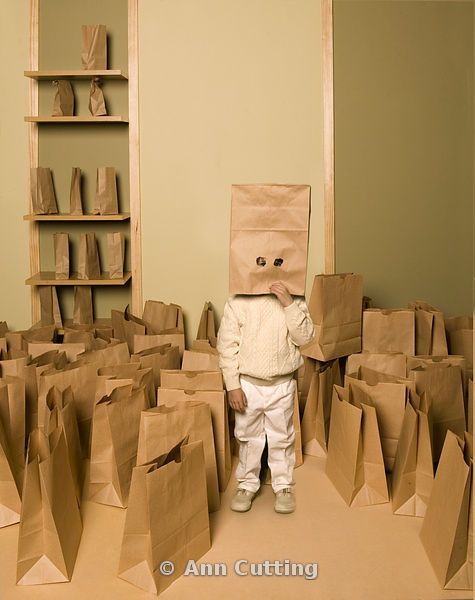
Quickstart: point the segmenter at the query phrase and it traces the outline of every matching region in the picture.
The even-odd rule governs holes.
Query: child
[[[295,510],[293,471],[295,459],[293,416],[294,395],[296,383],[293,374],[304,363],[298,347],[311,341],[314,333],[314,327],[304,299],[290,295],[284,283],[279,281],[270,286],[271,295],[246,296],[242,295],[231,296],[225,304],[224,313],[219,330],[217,346],[230,406],[235,410],[235,436],[239,443],[239,463],[236,474],[239,485],[231,504],[231,509],[240,512],[249,510],[260,485],[259,474],[262,454],[267,436],[268,450],[268,461],[272,478],[272,486],[276,496],[274,510],[280,513],[289,513]]]

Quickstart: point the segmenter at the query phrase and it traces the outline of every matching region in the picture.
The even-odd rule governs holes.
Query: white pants
[[[268,463],[271,473],[272,487],[275,492],[294,485],[293,476],[293,471],[295,463],[295,433],[293,423],[293,412],[294,396],[296,383],[294,379],[277,385],[270,386],[253,384],[241,378],[241,387],[247,399],[247,406],[244,412],[235,411],[235,436],[239,443],[239,462],[236,472],[239,487],[256,493],[260,486],[259,476],[261,464],[261,457],[267,437],[268,449]]]

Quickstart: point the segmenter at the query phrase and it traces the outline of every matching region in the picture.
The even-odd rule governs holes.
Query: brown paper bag
[[[223,379],[221,371],[196,371],[174,370],[162,370],[161,375],[162,387],[169,389],[194,390],[215,390],[219,391],[223,390]]]
[[[82,215],[83,213],[82,203],[81,184],[81,169],[77,167],[73,167],[72,171],[70,189],[70,215]]]
[[[181,306],[174,304],[170,304],[168,305],[160,301],[148,300],[145,303],[143,314],[142,316],[143,320],[150,324],[151,329],[151,333],[158,334],[165,330],[177,329],[179,332],[184,333],[184,327],[183,312]]]
[[[389,501],[386,477],[375,407],[363,404],[359,407],[354,405],[349,401],[350,392],[339,386],[334,386],[326,468],[326,473],[342,497],[349,506],[364,506],[384,503]]]
[[[401,432],[406,408],[407,390],[405,383],[378,383],[371,385],[363,381],[347,377],[344,384],[349,388],[351,401],[356,407],[364,404],[375,407],[379,432],[386,471],[391,472],[393,468],[398,442]]]
[[[45,326],[50,325],[60,328],[62,327],[62,319],[59,304],[56,288],[55,286],[40,286],[39,289],[40,306],[41,324]]]
[[[435,355],[440,356],[448,354],[448,350],[445,329],[443,312],[420,300],[409,304],[410,308],[415,310],[416,341],[416,355]]]
[[[94,232],[87,233],[81,233],[80,238],[78,260],[78,279],[100,279],[101,275],[101,270],[96,237]]]
[[[346,363],[346,374],[351,375],[359,372],[360,365],[376,371],[397,377],[406,378],[406,356],[401,353],[383,353],[385,354],[364,352],[363,353],[355,354],[348,356]]]
[[[56,337],[56,327],[54,324],[50,324],[46,325],[41,324],[32,327],[27,330],[22,332],[22,336],[25,343],[23,345],[27,348],[27,342],[46,342],[55,341]]]
[[[139,363],[141,368],[151,368],[153,373],[155,389],[161,385],[161,370],[166,369],[179,369],[181,361],[180,362],[179,348],[170,344],[164,344],[166,345],[158,346],[144,350],[131,356],[131,362],[135,362]]]
[[[107,70],[107,38],[105,25],[82,25],[81,30],[82,37],[81,56],[82,68],[89,70]]]
[[[52,82],[57,88],[54,99],[52,114],[53,117],[62,116],[74,116],[74,95],[71,83],[67,80],[56,80]]]
[[[92,290],[91,286],[86,286],[83,285],[79,286],[74,286],[73,322],[74,324],[91,325],[94,323],[92,296]]]
[[[47,437],[44,433],[37,429],[31,434],[28,449],[28,460],[24,482],[17,559],[17,585],[30,585],[65,582],[71,580],[82,532],[82,522],[68,458],[68,453],[62,428],[58,428]]]
[[[150,327],[147,322],[130,313],[129,307],[128,305],[122,313],[122,311],[112,310],[111,315],[115,338],[127,342],[130,353],[137,352],[145,348],[161,345],[165,342],[148,345],[146,343],[144,347],[135,348],[135,335],[149,337]]]
[[[22,480],[21,473],[17,471],[13,461],[5,429],[2,421],[0,418],[0,528],[1,528],[20,522]]]
[[[468,396],[466,416],[467,420],[467,431],[473,435],[473,381],[469,379],[468,388]]]
[[[461,355],[465,357],[467,362],[467,365],[473,365],[473,317],[464,316],[460,317],[445,318],[445,326],[448,338],[450,354]]]
[[[149,408],[144,388],[133,390],[130,385],[116,388],[110,395],[101,399],[95,406],[92,429],[91,457],[89,487],[89,499],[95,502],[125,508],[127,504],[132,473],[136,460],[141,411]]]
[[[116,173],[115,168],[111,167],[97,167],[96,193],[93,211],[94,216],[98,214],[103,215],[118,214],[118,203],[117,190]]]
[[[124,273],[125,243],[124,234],[119,232],[113,232],[111,233],[107,233],[107,247],[108,265],[109,279],[123,279]]]
[[[363,329],[362,348],[363,352],[380,353],[399,352],[409,355],[414,355],[415,351],[415,311],[407,309],[390,310],[374,309],[363,310]]]
[[[56,279],[68,279],[70,272],[69,247],[69,235],[66,233],[54,233],[54,244],[55,266],[55,275]]]
[[[68,361],[71,362],[75,362],[78,356],[85,351],[85,345],[83,342],[63,343],[56,343],[30,342],[28,345],[28,351],[33,359],[40,355],[52,350],[56,350],[64,352]]]
[[[215,323],[215,318],[213,308],[211,302],[207,301],[205,304],[202,312],[196,337],[197,340],[208,340],[212,348],[216,348],[217,341]]]
[[[133,336],[133,353],[139,353],[150,348],[167,344],[171,344],[173,346],[177,346],[179,349],[180,358],[183,357],[185,350],[185,334],[174,329],[169,331],[164,330],[162,334],[154,334],[150,335],[146,334],[139,334],[135,333]],[[205,368],[204,370],[209,370]]]
[[[420,395],[425,392],[431,400],[433,424],[433,458],[436,463],[439,459],[446,434],[449,429],[462,438],[465,430],[465,414],[463,396],[462,372],[460,367],[445,363],[441,363],[437,365],[416,367],[410,371],[409,377],[415,381],[417,393]]]
[[[450,429],[446,436],[432,491],[420,532],[421,540],[441,587],[445,589],[473,590],[473,511],[471,499],[473,494],[473,437],[469,434],[465,434],[465,442],[458,438]]]
[[[133,472],[119,566],[119,577],[151,593],[158,594],[164,590],[183,572],[189,560],[197,561],[211,546],[208,514],[205,466],[202,441],[187,443],[186,439],[180,444],[170,450],[168,454],[155,459],[146,465],[136,467]],[[159,568],[163,561],[173,559],[175,570],[173,575],[162,575]]]
[[[183,354],[182,369],[188,371],[216,371],[220,370],[219,363],[219,355],[201,351],[191,351],[185,350]]]
[[[229,480],[231,472],[231,457],[227,401],[224,391],[196,391],[170,390],[160,388],[158,396],[158,405],[174,405],[179,402],[184,402],[193,400],[209,404],[211,412],[218,473],[219,488],[221,492],[225,490]]]
[[[0,380],[0,415],[9,448],[14,473],[19,477],[18,482],[22,481],[25,464],[25,447],[26,417],[25,382],[18,377],[8,376]]]
[[[398,442],[391,480],[392,490],[392,506],[394,514],[424,517],[432,490],[434,476],[431,443],[431,434],[428,415],[429,407],[424,394],[424,404],[417,408],[413,406],[411,402],[407,403],[403,424]]]
[[[33,214],[57,214],[58,210],[52,176],[51,170],[48,168],[40,167],[30,168],[30,180],[31,206]]]
[[[97,369],[102,367],[126,363],[130,361],[130,355],[127,344],[123,342],[116,343],[112,342],[107,347],[83,353],[83,354],[77,357],[79,361],[84,364],[93,364]]]
[[[145,387],[145,391],[148,404],[148,408],[156,406],[156,397],[153,372],[151,368],[147,368],[141,369],[139,363],[127,363],[123,364],[120,364],[105,366],[98,369],[98,375],[117,379],[130,380],[133,384],[134,388]]]
[[[137,465],[148,463],[168,449],[174,446],[187,436],[190,442],[201,440],[203,444],[206,474],[208,506],[210,513],[218,510],[220,506],[220,501],[215,450],[210,408],[208,404],[201,402],[188,401],[171,406],[161,406],[142,412],[140,426],[137,456]]]
[[[47,392],[45,405],[44,420],[42,427],[45,435],[49,435],[59,428],[63,429],[68,455],[69,463],[74,484],[78,504],[81,504],[82,494],[82,489],[84,478],[84,471],[79,432],[72,391],[69,387],[62,391],[54,387]]]
[[[105,103],[104,96],[102,90],[100,86],[100,78],[93,78],[91,81],[89,93],[89,111],[92,116],[104,116],[108,114]]]
[[[345,356],[361,351],[361,332],[363,285],[363,279],[361,275],[350,273],[331,275],[317,275],[314,280],[309,306],[309,311],[315,326],[315,334],[313,340],[301,348],[302,354],[323,361],[328,361],[341,356]]]
[[[310,203],[310,185],[277,185],[232,185],[229,284],[231,294],[268,294],[270,285],[278,280],[283,281],[291,294],[304,295],[307,263],[308,227]]]
[[[327,452],[332,400],[333,385],[341,385],[341,379],[338,361],[334,361],[321,366],[320,370],[313,372],[309,390],[302,419],[302,431],[303,453],[314,456],[320,457],[325,456]]]

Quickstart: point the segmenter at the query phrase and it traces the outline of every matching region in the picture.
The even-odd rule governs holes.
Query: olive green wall
[[[406,306],[408,301],[422,298],[452,315],[472,312],[473,106],[473,4],[469,2],[402,2],[334,0],[336,258],[338,270],[363,272],[366,293],[374,299],[375,306],[389,307]]]
[[[97,166],[112,166],[116,168],[119,198],[119,211],[124,212],[129,211],[129,196],[128,129],[126,125],[116,124],[41,124],[39,130],[39,165],[52,168],[54,181],[60,212],[69,212],[69,193],[72,167],[80,167],[83,172],[83,198],[85,210],[91,212],[95,192]],[[40,0],[40,42],[39,69],[81,69],[81,24],[106,24],[108,37],[108,68],[128,70],[127,0],[82,0],[75,2],[60,0]],[[121,231],[129,238],[129,222],[125,222],[47,223],[40,225],[40,254],[42,270],[54,270],[53,235],[54,231],[67,231],[70,235],[71,256],[73,271],[77,263],[77,252],[80,232],[95,231],[98,240],[103,270],[107,270],[106,255],[106,232]],[[109,317],[111,308],[123,308],[131,300],[128,286],[101,287],[95,286],[93,291],[96,317]],[[103,88],[108,114],[128,115],[128,92],[127,81],[103,81]],[[89,81],[72,81],[76,103],[75,115],[88,115]],[[50,81],[40,82],[39,115],[51,115],[55,88]],[[60,300],[64,316],[71,316],[73,287],[65,287],[60,290]],[[130,268],[128,251],[125,265]]]
[[[312,185],[312,209],[309,253],[308,290],[314,275],[323,269],[322,49],[321,38],[321,4],[312,0],[239,0],[162,0],[140,0],[139,22],[140,70],[141,167],[144,297],[177,302],[185,307],[189,338],[195,335],[204,301],[210,300],[220,315],[228,293],[229,222],[231,185],[235,183],[296,183]]]

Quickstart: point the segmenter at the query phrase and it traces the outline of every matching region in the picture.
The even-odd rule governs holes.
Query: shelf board
[[[38,80],[72,79],[90,79],[96,77],[111,79],[120,79],[127,80],[128,78],[126,73],[121,70],[87,70],[82,69],[78,70],[49,70],[27,71],[23,71],[26,77]]]
[[[42,123],[128,123],[128,119],[122,116],[60,116],[56,117],[48,116],[26,116],[24,118],[25,122]]]
[[[81,215],[59,214],[50,214],[42,215],[30,214],[22,216],[24,221],[44,221],[48,222],[55,221],[124,221],[130,219],[130,213],[118,213],[120,214],[104,215],[99,215],[85,214]]]
[[[76,285],[88,285],[92,286],[99,285],[123,285],[131,279],[131,272],[125,272],[123,278],[114,279],[110,279],[107,272],[103,272],[99,279],[78,279],[77,273],[72,273],[69,279],[56,279],[54,271],[42,271],[30,277],[25,281],[26,285],[37,286],[48,285],[53,286]]]

